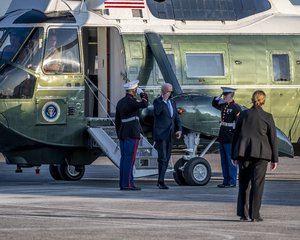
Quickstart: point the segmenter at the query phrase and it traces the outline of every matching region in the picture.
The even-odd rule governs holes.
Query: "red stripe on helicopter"
[[[125,0],[121,1],[117,0],[118,1],[113,0],[109,0],[104,2],[104,7],[107,8],[145,8],[145,5],[144,0]]]

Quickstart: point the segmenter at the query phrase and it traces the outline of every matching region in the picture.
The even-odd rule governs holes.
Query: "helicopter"
[[[179,184],[206,185],[211,178],[211,168],[204,156],[216,141],[219,128],[220,113],[211,106],[212,96],[219,95],[220,86],[229,86],[239,89],[236,98],[238,103],[247,106],[253,90],[259,88],[265,90],[270,99],[265,108],[273,114],[277,127],[280,155],[294,157],[292,142],[299,145],[299,73],[297,55],[300,43],[298,23],[300,16],[296,6],[289,1],[267,0],[256,0],[245,5],[243,0],[234,1],[228,0],[226,5],[220,5],[218,0],[211,0],[212,5],[202,1],[191,1],[183,7],[183,1],[167,0],[127,0],[122,2],[113,0],[59,0],[29,1],[11,0],[5,14],[0,19],[0,147],[7,163],[17,165],[17,172],[21,172],[23,167],[36,167],[37,172],[41,164],[48,164],[51,176],[57,180],[79,180],[83,177],[86,165],[93,163],[99,156],[105,155],[118,167],[120,158],[113,120],[116,103],[124,94],[123,84],[130,79],[140,79],[140,85],[152,100],[159,94],[161,83],[167,82],[172,84],[178,109],[184,130],[184,142],[187,147],[186,154],[174,165],[174,179]],[[157,173],[157,151],[146,137],[142,135],[134,173],[136,177],[149,176]],[[151,134],[152,122],[152,105],[141,112],[140,121],[146,135]],[[209,142],[199,156],[197,148],[203,138]],[[278,28],[270,29],[275,23]]]

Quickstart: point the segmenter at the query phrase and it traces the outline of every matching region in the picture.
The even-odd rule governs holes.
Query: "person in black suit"
[[[117,134],[120,141],[121,158],[120,161],[120,190],[140,190],[142,189],[134,185],[133,169],[136,157],[137,150],[141,132],[141,127],[139,121],[139,110],[148,106],[148,98],[147,94],[142,91],[138,86],[139,80],[135,80],[127,83],[123,86],[126,90],[126,96],[119,100],[116,107],[115,125]],[[139,94],[141,99],[139,100],[134,97]]]
[[[157,186],[161,189],[168,189],[164,181],[165,175],[171,155],[172,143],[172,139],[174,132],[178,140],[181,136],[182,132],[181,122],[178,115],[177,111],[176,102],[172,98],[173,88],[171,84],[166,83],[161,86],[161,96],[155,99],[153,103],[154,107],[154,128],[153,130],[155,145],[158,152],[158,179]]]
[[[241,113],[236,125],[236,129],[234,134],[232,148],[232,158],[238,161],[239,169],[239,189],[237,207],[237,215],[240,216],[240,220],[247,220],[249,216],[253,222],[264,221],[260,214],[261,203],[264,187],[265,178],[268,162],[271,161],[271,165],[270,167],[272,171],[277,168],[278,158],[278,152],[275,123],[271,114],[266,112],[262,109],[262,105],[264,105],[266,96],[264,92],[259,89],[252,94],[252,101],[253,105],[251,109],[246,110]],[[251,186],[249,200],[247,199],[249,183],[251,182]]]

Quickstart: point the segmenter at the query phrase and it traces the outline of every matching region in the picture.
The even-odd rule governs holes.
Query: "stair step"
[[[88,128],[88,131],[92,138],[93,147],[97,147],[101,148],[105,155],[118,167],[120,166],[120,160],[121,156],[120,151],[119,142],[117,138],[113,139],[114,135],[116,138],[116,132],[114,126],[107,126],[103,127]],[[141,135],[141,139],[138,146],[135,165],[136,173],[139,177],[145,176],[152,175],[157,173],[157,159],[158,155],[156,149],[148,141],[145,137]]]

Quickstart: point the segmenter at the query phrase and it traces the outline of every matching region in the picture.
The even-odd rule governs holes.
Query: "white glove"
[[[145,92],[140,88],[137,88],[137,94],[140,94]]]

